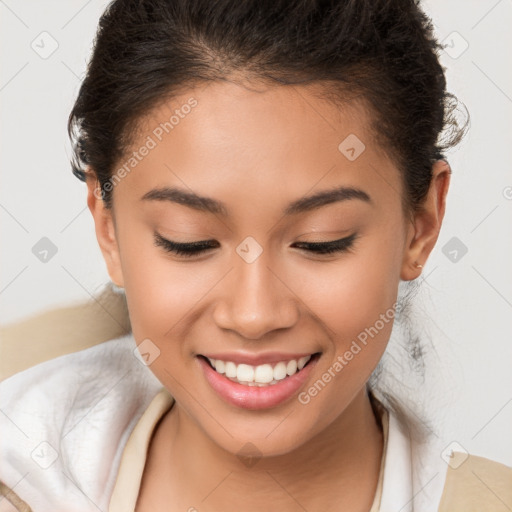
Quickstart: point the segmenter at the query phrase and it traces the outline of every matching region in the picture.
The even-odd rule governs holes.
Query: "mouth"
[[[252,365],[243,363],[237,364],[232,361],[228,361],[220,359],[215,359],[204,356],[200,356],[207,360],[210,367],[218,373],[237,383],[248,386],[256,386],[260,387],[277,384],[281,381],[296,374],[300,371],[311,361],[314,356],[319,356],[319,352],[298,358],[282,360],[275,363],[266,363],[259,365]]]
[[[231,360],[210,357],[203,355],[196,356],[208,383],[218,395],[226,401],[236,406],[248,409],[261,409],[274,407],[291,398],[302,386],[320,357],[321,353],[317,352],[297,357],[286,357],[276,361],[255,365],[240,362],[238,364]],[[280,359],[274,355],[273,359]]]

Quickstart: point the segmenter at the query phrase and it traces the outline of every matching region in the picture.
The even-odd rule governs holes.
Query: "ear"
[[[95,174],[91,169],[86,172],[86,181],[88,189],[87,204],[94,220],[96,236],[105,261],[109,275],[114,284],[119,287],[123,287],[124,283],[120,261],[119,249],[116,237],[113,210],[106,207],[102,197],[102,191],[98,180]]]
[[[408,231],[407,241],[401,271],[401,279],[408,281],[417,278],[421,273],[421,269],[418,265],[424,266],[438,238],[445,212],[446,197],[449,187],[451,172],[449,164],[443,160],[437,160],[432,169],[433,176],[428,193],[422,205],[415,214]]]

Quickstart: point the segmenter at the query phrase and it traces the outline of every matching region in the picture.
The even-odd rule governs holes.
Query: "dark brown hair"
[[[111,187],[106,187],[116,165],[128,149],[139,120],[163,101],[193,85],[203,82],[229,79],[236,75],[271,84],[323,84],[329,98],[343,101],[358,96],[368,104],[373,115],[372,129],[386,152],[392,156],[404,179],[404,205],[411,211],[419,207],[427,192],[432,178],[432,163],[444,157],[443,151],[460,140],[466,127],[458,126],[455,114],[458,100],[447,91],[444,70],[439,61],[440,46],[435,39],[430,20],[413,0],[113,0],[101,17],[90,62],[68,122],[68,131],[73,143],[72,169],[75,175],[84,181],[87,166],[97,175],[106,207],[112,204]]]

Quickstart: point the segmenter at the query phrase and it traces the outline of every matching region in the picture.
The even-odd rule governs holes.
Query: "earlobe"
[[[116,234],[112,209],[106,208],[102,196],[100,186],[95,174],[89,170],[86,174],[86,181],[88,189],[87,204],[94,220],[96,236],[106,264],[109,275],[114,284],[119,287],[123,287],[124,285],[120,261],[119,250]]]
[[[407,281],[415,279],[419,276],[438,238],[444,216],[446,204],[446,198],[449,187],[451,172],[449,164],[443,160],[437,160],[432,169],[432,181],[427,195],[423,203],[414,216],[406,246],[402,264],[401,279]]]

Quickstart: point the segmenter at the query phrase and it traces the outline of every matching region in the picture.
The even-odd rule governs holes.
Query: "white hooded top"
[[[132,333],[80,351],[61,356],[18,373],[0,383],[0,480],[36,512],[126,512],[134,509],[143,471],[148,441],[157,421],[173,403],[173,399],[140,357]],[[441,456],[444,447],[435,438],[420,446],[412,442],[392,412],[384,411],[383,420],[385,443],[378,488],[371,512],[432,512],[438,510],[446,478],[447,464]]]

